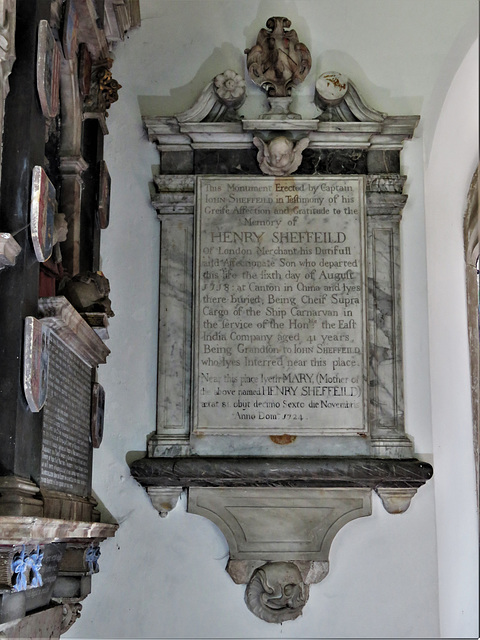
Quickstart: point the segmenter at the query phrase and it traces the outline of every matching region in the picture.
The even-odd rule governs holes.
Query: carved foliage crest
[[[307,47],[298,41],[296,30],[287,30],[291,25],[291,21],[284,17],[270,17],[266,24],[267,29],[263,28],[259,32],[255,46],[250,49],[246,49],[248,72],[253,81],[266,91],[269,97],[286,97],[291,95],[292,87],[303,82],[311,67],[311,56]]]

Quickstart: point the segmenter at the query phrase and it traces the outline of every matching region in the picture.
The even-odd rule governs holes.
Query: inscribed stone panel
[[[90,429],[91,391],[91,368],[87,365],[59,339],[52,332],[50,340],[48,384],[47,398],[44,409],[43,421],[40,480],[41,484],[51,489],[68,492],[80,496],[88,496],[90,492],[90,464],[91,452]]]
[[[197,177],[193,421],[196,434],[269,435],[288,433],[295,435],[348,435],[366,431],[365,410],[365,214],[363,177],[341,177],[316,178],[224,177]]]

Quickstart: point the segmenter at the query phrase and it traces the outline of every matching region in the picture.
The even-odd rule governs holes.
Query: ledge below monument
[[[132,476],[144,487],[158,486],[167,487],[232,487],[247,486],[330,487],[356,487],[376,489],[383,488],[418,488],[427,482],[433,475],[432,465],[414,458],[408,459],[391,459],[360,457],[291,458],[203,457],[177,458],[145,458],[135,461],[131,466]]]

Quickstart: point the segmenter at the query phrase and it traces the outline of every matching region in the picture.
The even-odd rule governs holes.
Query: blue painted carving
[[[24,591],[28,588],[42,587],[43,581],[40,573],[43,559],[43,551],[41,551],[39,546],[27,555],[24,544],[20,553],[15,554],[11,564],[11,570],[13,574],[16,574],[15,583],[12,590],[16,592]]]
[[[13,574],[17,574],[13,588],[13,592],[14,591],[18,592],[26,590],[27,586],[27,579],[26,575],[28,569],[25,558],[25,546],[23,546],[22,550],[19,554],[15,554],[13,561],[12,559],[11,569]]]
[[[91,545],[88,549],[85,558],[85,560],[88,566],[88,572],[91,574],[99,572],[98,560],[100,553],[100,547]]]
[[[43,557],[43,552],[38,545],[36,550],[31,552],[25,561],[31,570],[31,579],[30,584],[31,588],[43,586],[43,581],[40,572],[42,567]]]

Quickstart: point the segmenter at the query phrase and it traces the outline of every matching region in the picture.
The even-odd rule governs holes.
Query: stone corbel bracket
[[[418,488],[432,476],[432,466],[417,460],[380,460],[352,458],[283,458],[275,460],[260,458],[193,458],[146,458],[134,462],[131,468],[132,475],[145,487],[155,507],[163,518],[173,508],[183,488],[188,488],[188,511],[211,520],[222,532],[228,543],[230,555],[226,569],[236,584],[247,584],[245,598],[249,610],[265,621],[276,623],[294,619],[300,615],[308,597],[309,585],[320,582],[328,574],[330,546],[337,532],[350,521],[371,514],[371,491],[375,489],[388,513],[402,513],[407,509]]]
[[[217,525],[224,535],[229,545],[230,555],[227,571],[237,584],[247,583],[245,598],[248,607],[254,614],[268,622],[281,622],[298,617],[307,601],[309,585],[321,581],[328,574],[330,546],[336,533],[351,520],[371,514],[371,492],[367,489],[337,489],[274,487],[248,487],[244,488],[190,488],[188,499],[188,512],[206,517]],[[293,583],[295,586],[289,594],[287,586]]]

